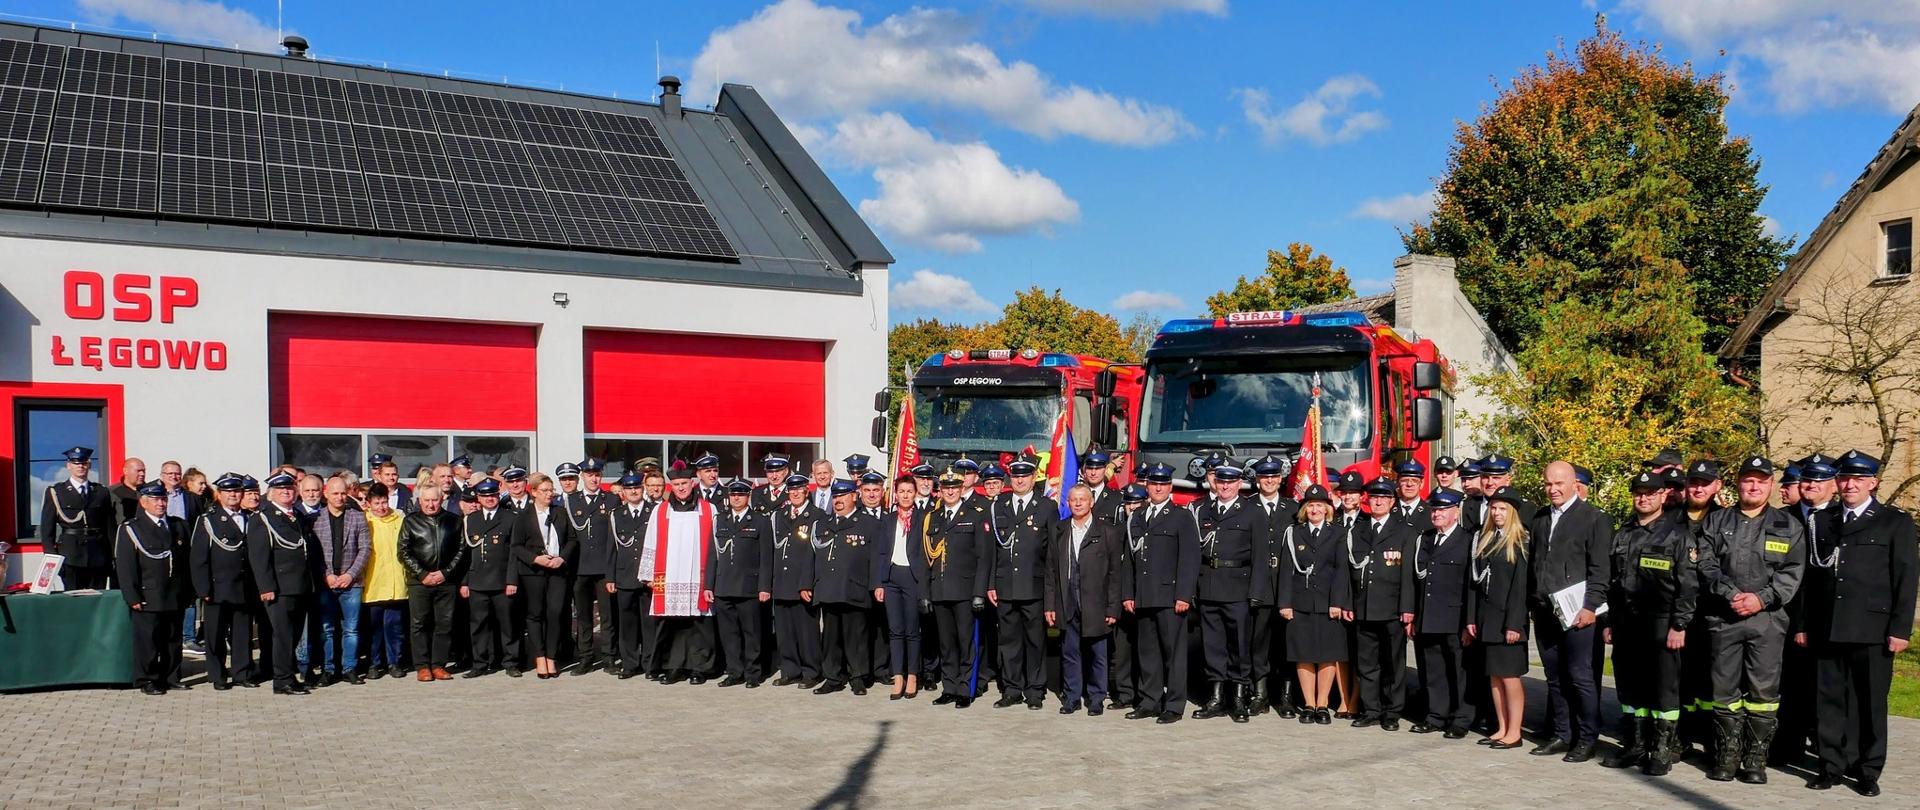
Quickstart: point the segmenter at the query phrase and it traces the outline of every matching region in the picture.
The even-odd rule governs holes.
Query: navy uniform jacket
[[[315,591],[320,564],[319,555],[313,552],[314,541],[309,524],[295,514],[282,511],[277,505],[268,504],[250,517],[247,534],[247,544],[250,569],[253,573],[256,587],[263,593],[272,592],[277,598],[310,594]]]
[[[1916,580],[1920,575],[1915,524],[1909,513],[1874,500],[1868,503],[1858,518],[1844,524],[1836,510],[1833,536],[1818,538],[1811,554],[1817,558],[1808,573],[1804,602],[1796,629],[1809,635],[1809,643],[1827,642],[1884,645],[1888,638],[1909,638],[1914,615]]]
[[[992,504],[992,524],[996,541],[993,547],[993,572],[990,586],[1000,601],[1041,600],[1044,596],[1047,547],[1053,536],[1060,509],[1056,502],[1036,492],[1029,492],[1024,511],[1014,512],[1014,495],[1009,491]]]
[[[770,592],[772,585],[772,531],[769,517],[750,508],[737,517],[730,507],[717,510],[714,522],[712,555],[705,569],[703,587],[713,592],[716,598],[757,598],[761,592]]]
[[[1120,490],[1113,487],[1109,484],[1094,488],[1095,499],[1090,513],[1098,519],[1106,520],[1117,525],[1122,522],[1124,512],[1123,507],[1124,503],[1123,494]]]
[[[814,561],[814,603],[819,604],[842,604],[865,608],[873,602],[873,549],[880,542],[881,524],[870,515],[857,509],[846,516],[831,516],[815,522],[812,544]]]
[[[986,507],[971,500],[962,500],[951,517],[944,503],[938,504],[922,518],[923,555],[927,561],[926,599],[938,602],[966,601],[984,597],[992,578],[992,532]]]
[[[571,577],[579,551],[579,540],[574,531],[567,512],[556,503],[551,502],[544,521],[557,532],[559,556],[565,561],[559,569],[553,569],[536,566],[533,559],[546,553],[545,537],[537,521],[539,512],[530,506],[523,512],[519,513],[517,531],[519,543],[515,548],[521,575],[539,573]]]
[[[520,544],[520,515],[506,508],[504,500],[489,519],[484,510],[461,516],[461,536],[467,550],[467,559],[460,583],[474,591],[501,592],[509,585],[518,586],[520,567],[515,550]]]
[[[190,569],[195,591],[203,599],[228,604],[243,604],[258,598],[260,591],[255,585],[248,560],[246,514],[237,510],[231,515],[217,504],[194,521],[190,544]]]
[[[1109,634],[1106,618],[1120,619],[1123,614],[1121,591],[1122,560],[1125,548],[1124,533],[1119,527],[1090,513],[1091,523],[1076,556],[1072,518],[1056,522],[1042,610],[1056,613],[1056,623],[1063,628],[1069,621],[1077,621],[1081,637],[1096,638]]]
[[[1413,529],[1416,534],[1433,528],[1431,517],[1430,508],[1423,498],[1416,501],[1410,513],[1407,511],[1405,505],[1397,496],[1391,510],[1390,517],[1401,521]],[[1362,521],[1369,520],[1370,516],[1363,514],[1358,519]]]
[[[812,543],[816,523],[826,517],[809,502],[797,515],[789,504],[785,504],[769,518],[774,538],[770,566],[772,578],[770,591],[773,599],[799,601],[801,590],[811,590],[815,579]]]
[[[1641,525],[1637,519],[1630,519],[1615,532],[1610,556],[1612,573],[1609,603],[1613,616],[1609,621],[1617,638],[1630,626],[1652,625],[1644,629],[1653,634],[1638,641],[1664,643],[1666,630],[1687,630],[1695,614],[1700,582],[1694,540],[1685,521],[1664,513],[1649,524]]]
[[[44,494],[38,537],[43,546],[65,557],[65,566],[79,568],[105,567],[111,563],[112,547],[108,539],[117,522],[113,499],[106,486],[89,483],[84,495],[77,491],[69,478],[48,487]]]
[[[1159,507],[1161,512],[1149,522],[1146,515],[1156,506],[1152,503],[1144,504],[1134,512],[1128,525],[1129,551],[1127,563],[1130,576],[1122,577],[1122,599],[1134,601],[1136,609],[1172,608],[1177,600],[1193,604],[1197,599],[1197,583],[1201,549],[1198,525],[1191,510],[1177,506],[1170,499]]]
[[[1353,607],[1358,622],[1399,621],[1404,568],[1410,562],[1411,544],[1420,535],[1404,522],[1387,517],[1376,532],[1371,516],[1357,520],[1353,531],[1347,536]]]
[[[1518,552],[1510,563],[1503,552],[1494,551],[1474,558],[1471,573],[1479,576],[1474,581],[1468,607],[1467,623],[1477,626],[1478,638],[1490,643],[1505,643],[1505,631],[1519,632],[1522,643],[1526,640],[1529,620],[1527,607],[1529,574],[1525,555]]]
[[[1401,600],[1401,613],[1413,613],[1415,633],[1458,633],[1464,629],[1466,604],[1470,581],[1469,566],[1474,538],[1456,526],[1437,549],[1438,530],[1427,530],[1412,542],[1414,555],[1404,567]]]
[[[1532,598],[1537,605],[1549,605],[1552,594],[1582,581],[1586,583],[1583,607],[1593,611],[1606,602],[1614,520],[1583,497],[1568,506],[1556,530],[1551,529],[1553,522],[1551,509],[1540,509],[1527,525],[1530,535],[1529,561],[1531,569],[1530,587]]]
[[[163,515],[164,527],[143,512],[123,525],[116,534],[115,575],[117,584],[129,606],[141,604],[140,612],[163,612],[184,610],[193,599],[189,578],[186,522]]]
[[[1458,522],[1460,528],[1464,529],[1474,536],[1478,536],[1479,531],[1483,524],[1481,511],[1490,501],[1485,495],[1466,495],[1462,501],[1460,518]],[[1529,522],[1527,517],[1520,515],[1523,526]]]
[[[1698,542],[1701,590],[1699,609],[1709,623],[1744,621],[1731,610],[1731,600],[1741,592],[1755,593],[1767,611],[1783,609],[1798,591],[1805,572],[1807,555],[1803,526],[1785,511],[1769,506],[1750,519],[1738,507],[1719,510],[1708,514],[1701,524]]]
[[[882,531],[872,552],[875,571],[874,586],[878,588],[890,585],[898,588],[915,601],[926,599],[928,572],[924,541],[930,510],[917,508],[911,512],[904,540],[898,538],[898,513],[891,513],[880,522]],[[892,563],[895,542],[904,542],[908,564],[905,571],[897,574]]]
[[[1324,615],[1334,608],[1347,609],[1352,605],[1346,543],[1347,530],[1336,521],[1322,525],[1316,538],[1307,522],[1294,524],[1282,534],[1276,551],[1281,569],[1275,601],[1276,609],[1294,609],[1298,620],[1299,614]]]
[[[1224,508],[1219,500],[1206,500],[1195,511],[1202,552],[1197,582],[1197,595],[1200,600],[1212,602],[1238,602],[1254,600],[1269,604],[1275,598],[1266,585],[1274,580],[1268,565],[1276,550],[1272,545],[1271,523],[1262,508],[1246,495],[1241,495]]]
[[[787,502],[783,488],[772,485],[762,485],[755,488],[750,498],[749,508],[764,514],[769,514],[785,506]]]
[[[601,522],[605,524],[609,550],[608,577],[620,590],[636,590],[643,587],[650,587],[653,574],[651,570],[641,571],[641,558],[645,549],[646,531],[651,510],[642,506],[637,516],[634,509],[623,501],[608,508],[608,513]]]
[[[609,537],[609,523],[605,518],[620,501],[604,491],[585,492],[581,491],[565,497],[565,508],[579,546],[577,558],[569,558],[577,575],[593,577],[606,577],[611,571],[611,543]]]

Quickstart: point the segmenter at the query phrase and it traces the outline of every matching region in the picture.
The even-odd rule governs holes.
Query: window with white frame
[[[661,437],[592,435],[585,439],[586,454],[605,461],[604,475],[609,479],[616,478],[631,466],[649,458],[665,468],[677,460],[689,463],[704,453],[711,452],[720,459],[719,473],[722,479],[743,478],[758,480],[763,478],[760,460],[770,453],[785,454],[793,463],[793,468],[803,470],[820,452],[821,440],[772,437]]]
[[[392,456],[403,480],[412,482],[419,468],[444,463],[456,456],[468,455],[476,471],[513,465],[527,466],[532,462],[533,436],[521,433],[464,433],[314,429],[275,429],[272,433],[272,464],[291,464],[309,472],[324,475],[345,469],[365,479],[372,472],[367,467],[367,458],[376,452]]]
[[[1884,259],[1881,276],[1891,278],[1908,278],[1912,272],[1912,219],[1905,219],[1882,223],[1884,247]]]

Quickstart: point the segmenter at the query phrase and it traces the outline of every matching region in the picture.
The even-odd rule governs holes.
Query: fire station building
[[[658,103],[641,103],[314,61],[292,40],[287,55],[260,54],[0,24],[0,520],[0,539],[31,538],[44,486],[65,476],[60,451],[75,444],[96,447],[95,480],[111,484],[126,456],[142,457],[152,478],[169,458],[206,471],[260,473],[280,462],[363,473],[369,453],[392,454],[403,473],[465,453],[479,468],[516,462],[542,471],[593,453],[617,472],[627,460],[719,454],[725,476],[754,476],[763,453],[784,450],[802,463],[826,453],[869,452],[873,393],[884,388],[888,252],[755,90],[728,84],[711,111],[682,107],[678,80],[663,78]]]

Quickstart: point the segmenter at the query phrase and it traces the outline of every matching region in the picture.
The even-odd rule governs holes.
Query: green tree
[[[1241,275],[1232,288],[1208,296],[1206,303],[1213,318],[1234,312],[1282,310],[1342,300],[1355,296],[1345,267],[1335,267],[1330,257],[1316,253],[1309,244],[1295,242],[1289,244],[1285,252],[1267,250],[1267,266],[1262,274],[1251,279]]]

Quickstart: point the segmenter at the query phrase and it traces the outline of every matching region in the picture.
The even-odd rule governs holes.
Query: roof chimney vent
[[[681,81],[677,76],[665,75],[660,78],[658,83],[661,88],[660,102],[663,112],[668,115],[677,116],[682,115],[680,90]]]
[[[303,59],[308,58],[308,41],[302,37],[297,35],[289,35],[284,38],[282,44],[288,57]]]

